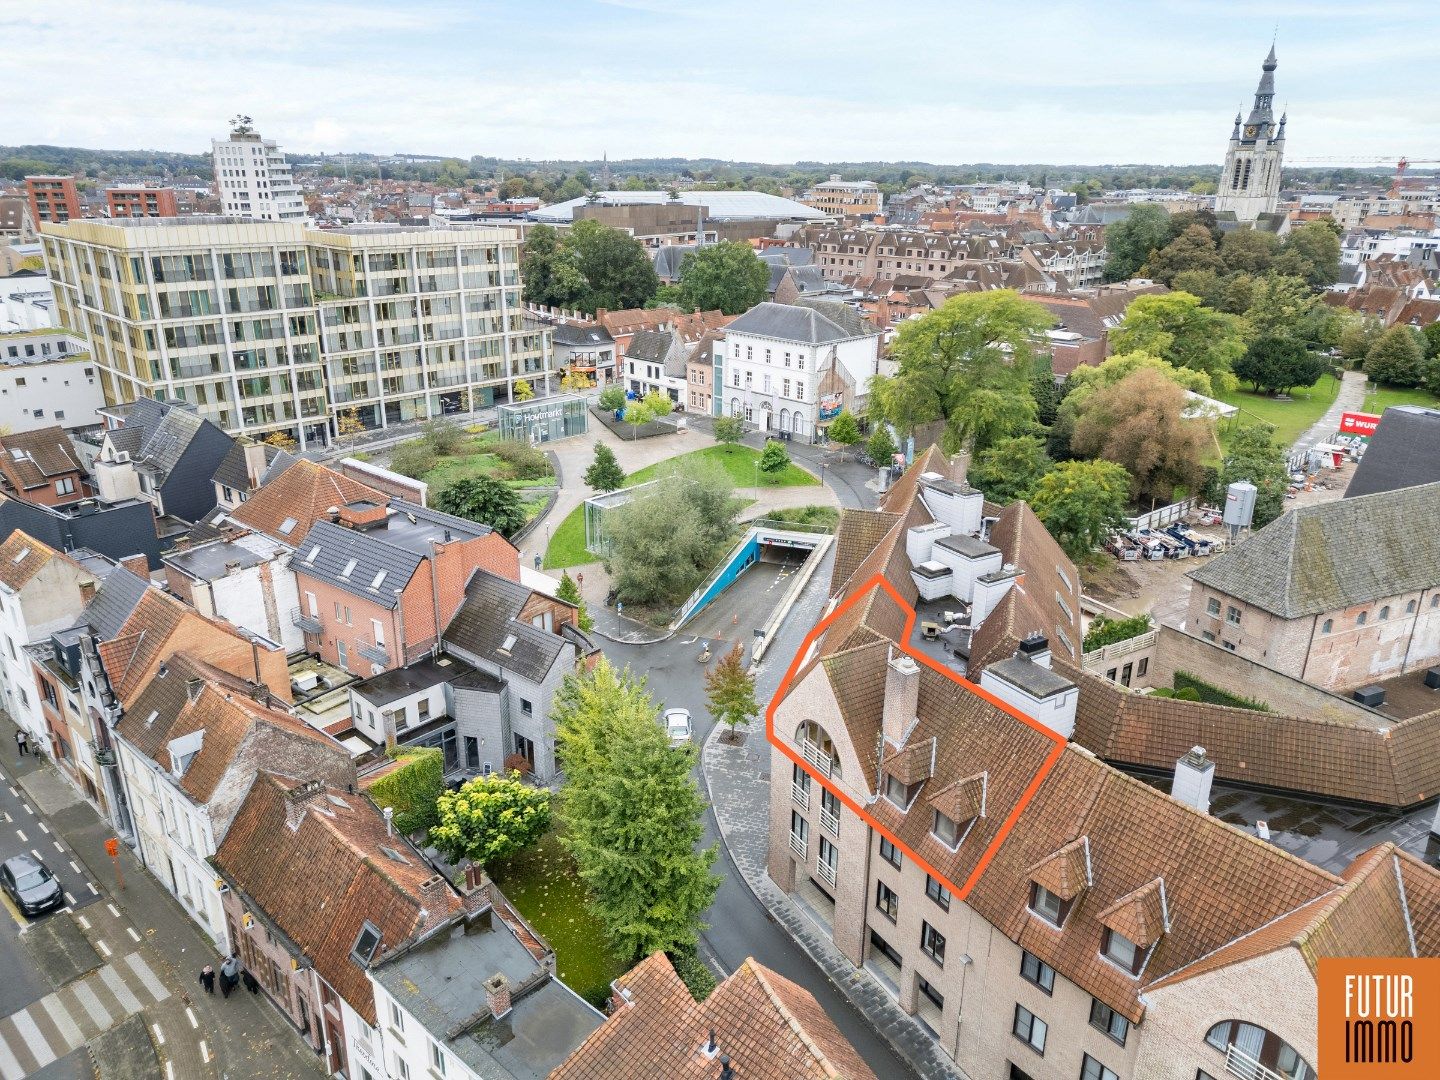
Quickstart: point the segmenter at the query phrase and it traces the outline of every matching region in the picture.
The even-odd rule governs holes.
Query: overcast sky
[[[1277,106],[1289,108],[1288,159],[1440,154],[1440,101],[1433,92],[1436,0],[1337,0],[1078,2],[755,0],[75,0],[50,5],[0,0],[0,41],[6,42],[7,76],[0,90],[0,144],[44,143],[114,149],[206,150],[236,112],[249,113],[262,134],[295,151],[367,151],[564,159],[676,156],[776,162],[803,160],[922,160],[940,163],[1219,163],[1237,106],[1247,108],[1278,20]]]

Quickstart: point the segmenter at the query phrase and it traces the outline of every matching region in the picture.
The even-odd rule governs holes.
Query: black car
[[[6,860],[0,866],[0,887],[10,896],[22,913],[33,916],[64,905],[65,901],[64,892],[60,882],[41,861],[24,854]]]

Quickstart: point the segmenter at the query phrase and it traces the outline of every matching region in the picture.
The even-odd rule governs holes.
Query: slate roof
[[[727,331],[742,333],[807,344],[821,344],[847,340],[860,335],[848,331],[811,307],[763,302],[738,317],[726,327]]]
[[[1394,406],[1385,410],[1380,423],[1354,473],[1344,495],[1346,499],[1407,487],[1440,482],[1440,410],[1415,406]]]
[[[847,304],[815,298],[799,297],[792,306],[806,307],[818,313],[839,327],[850,337],[877,336],[881,331],[867,320],[859,310]]]
[[[117,567],[104,577],[94,597],[85,610],[85,619],[98,641],[106,641],[117,635],[140,601],[149,583],[123,567]]]
[[[251,484],[245,461],[245,445],[240,440],[236,440],[216,470],[212,480],[237,492],[247,492],[251,490]],[[266,466],[270,464],[281,451],[278,447],[263,443]]]
[[[442,635],[444,642],[535,683],[542,682],[562,652],[565,644],[559,635],[541,630],[517,618],[532,593],[529,588],[478,568],[466,586],[465,599]],[[517,639],[507,653],[500,652],[504,643],[511,634]]]
[[[1288,619],[1316,615],[1411,592],[1433,588],[1440,583],[1440,482],[1295,508],[1251,535],[1247,540],[1188,573],[1196,583]]]
[[[702,1002],[695,1002],[664,953],[656,952],[614,981],[617,1006],[608,1020],[551,1076],[551,1080],[712,1080],[721,1072],[716,1060],[699,1053],[713,1028],[720,1052],[729,1057],[738,1079],[760,1080],[877,1080],[873,1073],[807,990],[748,958]]]
[[[13,479],[21,491],[49,485],[53,478],[84,472],[84,467],[60,424],[24,432],[0,434],[0,459],[7,475]]]
[[[269,471],[262,486],[230,515],[233,520],[296,547],[304,541],[313,524],[327,515],[330,509],[351,502],[365,500],[386,503],[388,496],[353,478],[304,459],[292,459],[284,471],[272,477]],[[287,520],[294,523],[286,533],[281,528]],[[278,456],[271,466],[272,471],[279,462]]]
[[[625,358],[658,363],[663,363],[669,355],[675,340],[675,332],[671,330],[653,330],[643,329],[634,333],[625,351]]]
[[[552,326],[554,344],[578,347],[611,344],[615,341],[607,329],[597,324],[559,323]]]

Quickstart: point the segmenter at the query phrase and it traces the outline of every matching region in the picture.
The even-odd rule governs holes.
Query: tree
[[[549,829],[551,821],[550,791],[524,784],[518,771],[506,775],[499,772],[469,780],[457,791],[445,791],[440,794],[437,806],[439,821],[429,832],[430,841],[452,864],[465,857],[483,866],[506,858],[534,842]]]
[[[668,396],[656,390],[652,390],[639,400],[628,401],[625,405],[624,420],[632,427],[632,440],[638,438],[638,428],[652,421],[668,415],[673,411],[674,403]]]
[[[455,455],[460,452],[466,439],[466,435],[459,426],[448,420],[431,420],[424,425],[423,432],[425,440],[437,456]]]
[[[1418,386],[1425,375],[1423,339],[1412,327],[1397,324],[1384,331],[1365,356],[1364,371],[1369,378],[1378,383],[1402,387]]]
[[[775,476],[784,471],[790,464],[790,460],[787,450],[782,442],[775,440],[767,440],[759,458],[759,471],[769,476]]]
[[[1219,249],[1225,272],[1230,273],[1240,272],[1260,275],[1270,268],[1279,246],[1277,238],[1270,232],[1252,228],[1247,229],[1241,228],[1224,234]]]
[[[1025,499],[1038,481],[1053,465],[1040,438],[1033,436],[1016,436],[1000,440],[976,456],[968,475],[969,482],[981,491],[992,501],[1003,504],[1019,499]]]
[[[1243,427],[1231,433],[1225,455],[1217,472],[1211,498],[1218,504],[1232,482],[1246,481],[1254,484],[1257,490],[1253,527],[1258,529],[1283,514],[1285,496],[1290,483],[1285,447],[1272,441],[1275,429],[1269,424],[1258,423]]]
[[[1425,347],[1426,357],[1432,359],[1440,357],[1440,320],[1423,327],[1422,334],[1425,340]]]
[[[1059,464],[1039,481],[1029,500],[1030,506],[1051,534],[1070,557],[1079,561],[1089,555],[1124,523],[1130,477],[1124,468],[1108,461],[1070,461]]]
[[[847,410],[843,410],[828,423],[827,436],[830,441],[838,444],[847,449],[862,440],[858,424],[853,414]]]
[[[507,537],[519,530],[526,522],[526,511],[517,492],[502,481],[483,476],[461,478],[443,489],[434,497],[434,506],[443,512],[488,525]]]
[[[352,448],[354,443],[354,437],[364,431],[364,424],[359,418],[356,409],[352,408],[336,414],[336,432],[337,438],[350,437]]]
[[[298,447],[298,443],[288,432],[281,430],[269,432],[262,441],[266,444],[287,452],[292,452]]]
[[[591,670],[567,675],[554,700],[557,752],[565,766],[559,813],[564,824],[563,842],[572,855],[610,945],[629,963],[657,950],[687,950],[705,927],[699,916],[713,902],[720,880],[711,869],[717,857],[717,847],[696,850],[703,837],[704,801],[690,773],[696,757],[694,746],[671,747],[659,722],[659,711],[643,684],[627,670],[617,672],[603,656]]]
[[[569,368],[562,376],[559,383],[560,388],[567,393],[579,393],[593,388],[595,384],[593,379],[586,373],[575,368]]]
[[[1204,227],[1197,224],[1189,227],[1178,237],[1163,248],[1151,254],[1142,269],[1142,275],[1170,285],[1177,274],[1186,271],[1209,271],[1220,272],[1224,266],[1214,240]]]
[[[1179,485],[1197,493],[1203,479],[1203,461],[1211,449],[1213,437],[1206,420],[1183,418],[1187,403],[1184,390],[1152,368],[1137,370],[1113,386],[1095,391],[1078,407],[1070,447],[1078,456],[1102,458],[1122,466],[1131,474],[1131,494],[1135,501],[1170,502]]]
[[[726,444],[736,444],[742,441],[744,433],[744,422],[739,416],[722,416],[715,418],[713,429],[714,437],[717,443]]]
[[[743,648],[737,643],[706,675],[707,702],[712,717],[726,725],[733,741],[737,727],[748,724],[760,711],[756,696],[755,678],[746,669],[743,663]]]
[[[577,623],[582,631],[588,632],[594,627],[593,618],[589,616],[588,611],[577,584],[567,571],[562,571],[562,577],[555,594],[558,599],[577,608]]]
[[[1280,246],[1280,251],[1272,265],[1276,272],[1303,278],[1313,289],[1322,290],[1335,283],[1340,273],[1340,241],[1333,224],[1323,220],[1309,222],[1291,231]]]
[[[1363,360],[1385,329],[1378,319],[1352,315],[1340,331],[1338,346],[1342,358],[1349,360]]]
[[[1324,306],[1301,278],[1271,274],[1255,279],[1250,303],[1243,315],[1252,333],[1258,337],[1287,337],[1304,339],[1304,335],[1311,329],[1310,315],[1318,307]]]
[[[513,386],[512,395],[513,399],[518,402],[524,402],[532,400],[536,395],[530,383],[527,380],[521,379],[515,382]]]
[[[574,250],[577,267],[586,284],[585,306],[589,311],[602,307],[612,310],[642,307],[654,294],[659,284],[652,260],[642,243],[621,230],[602,225],[591,219],[576,221],[566,236],[566,243]]]
[[[598,404],[602,410],[610,412],[623,408],[626,403],[625,390],[618,384],[612,383],[604,388],[599,395]]]
[[[1211,269],[1184,270],[1175,274],[1170,284],[1175,291],[1182,291],[1197,296],[1208,306],[1217,310],[1229,310],[1225,307],[1228,279]]]
[[[544,306],[572,308],[583,302],[587,286],[573,249],[553,227],[538,224],[529,230],[521,255],[521,272],[523,283],[523,296],[526,301]]]
[[[1164,247],[1170,242],[1169,214],[1157,204],[1141,204],[1136,206],[1126,218],[1106,227],[1105,244],[1109,256],[1105,269],[1105,280],[1113,282],[1127,280],[1137,274],[1152,252]]]
[[[681,306],[688,310],[720,310],[726,315],[738,315],[766,300],[770,274],[769,268],[748,244],[730,241],[705,246],[683,256],[677,287],[677,296]]]
[[[1114,618],[1102,615],[1097,616],[1091,623],[1083,640],[1083,651],[1087,653],[1102,648],[1107,645],[1130,639],[1146,633],[1151,629],[1151,621],[1148,613],[1126,618]]]
[[[946,422],[942,442],[953,453],[969,444],[979,449],[1004,436],[1017,433],[1034,422],[1037,409],[1030,387],[1036,345],[1053,326],[1054,318],[1047,310],[1008,289],[987,292],[958,294],[923,317],[903,323],[891,349],[899,369],[893,377],[877,376],[871,382],[871,411],[906,434],[916,425],[938,420]]]
[[[432,470],[436,464],[436,457],[429,443],[421,438],[403,444],[396,448],[391,455],[390,469],[407,477],[419,479]]]
[[[1123,323],[1110,332],[1111,347],[1118,353],[1138,351],[1161,357],[1177,367],[1190,368],[1208,374],[1214,391],[1224,393],[1234,388],[1235,381],[1230,368],[1245,350],[1243,325],[1237,317],[1206,308],[1197,297],[1180,291],[1166,294],[1141,296],[1128,306]]]
[[[887,425],[883,423],[877,423],[874,427],[867,443],[866,452],[872,463],[878,466],[890,466],[898,449],[890,433]]]
[[[1271,391],[1282,393],[1293,387],[1312,387],[1329,368],[1324,359],[1307,349],[1304,344],[1291,338],[1269,336],[1255,339],[1235,366],[1235,374],[1241,379],[1252,383],[1256,392]]]
[[[615,490],[623,486],[625,481],[625,474],[611,448],[606,443],[597,443],[593,461],[582,476],[584,483],[596,492],[607,492]]]

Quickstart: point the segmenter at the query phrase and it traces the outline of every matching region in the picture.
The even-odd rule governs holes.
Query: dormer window
[[[1032,883],[1029,907],[1032,912],[1056,927],[1062,927],[1072,905],[1073,901],[1063,899],[1038,883]]]
[[[956,821],[937,810],[933,813],[932,833],[938,840],[946,846],[953,849],[959,846],[960,828]]]
[[[1138,945],[1116,931],[1106,928],[1102,939],[1101,954],[1131,975],[1138,975],[1148,957],[1149,949]]]
[[[357,936],[351,952],[352,957],[363,965],[368,965],[379,947],[382,935],[380,930],[367,920],[363,925]]]
[[[923,781],[911,784],[907,784],[893,774],[885,774],[885,797],[903,811],[907,810],[913,801]]]

